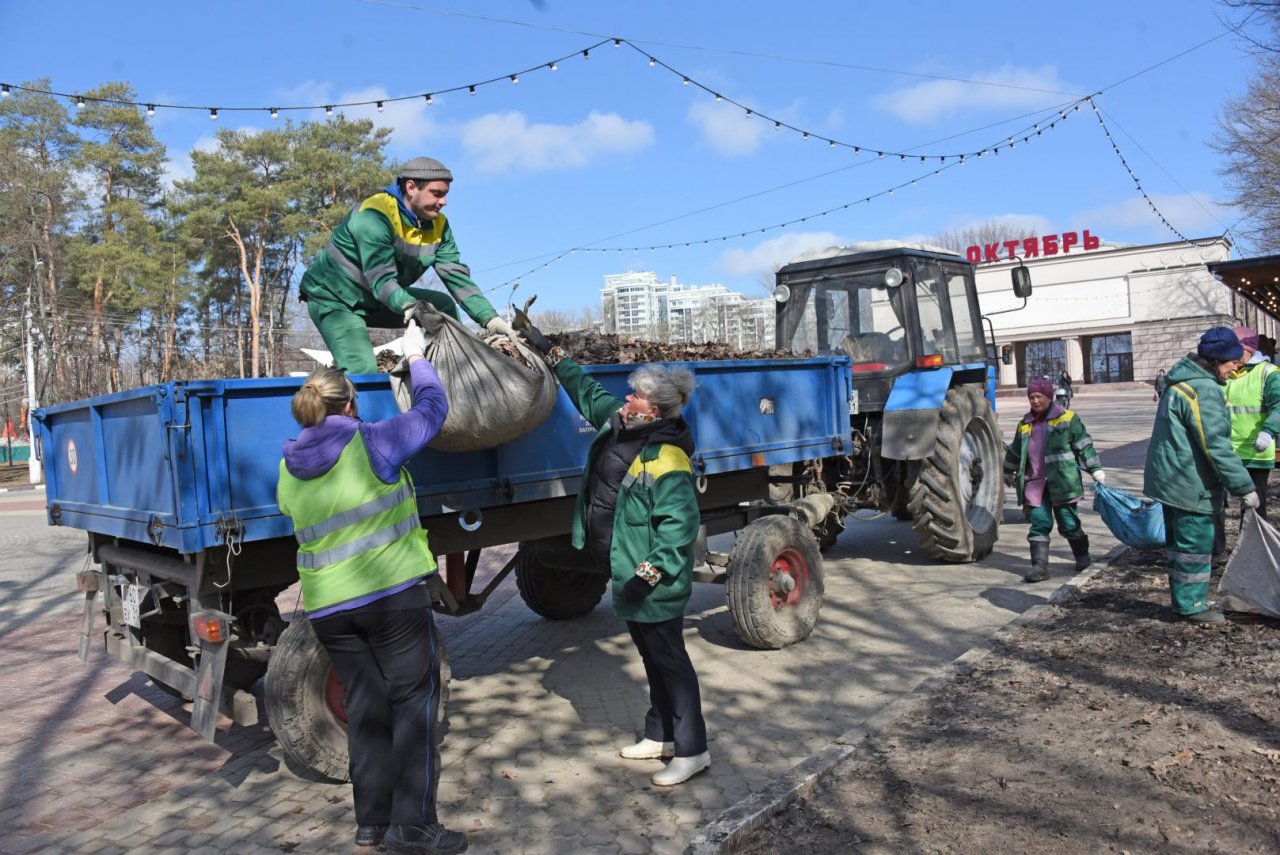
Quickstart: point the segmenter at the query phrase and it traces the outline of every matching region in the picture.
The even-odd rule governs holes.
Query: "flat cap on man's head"
[[[1197,348],[1197,353],[1201,358],[1222,362],[1237,360],[1243,355],[1244,349],[1232,328],[1223,326],[1215,326],[1206,331],[1200,338]]]
[[[452,172],[439,161],[429,157],[417,157],[410,160],[400,169],[398,177],[418,181],[430,181],[439,180],[449,182],[453,180]]]

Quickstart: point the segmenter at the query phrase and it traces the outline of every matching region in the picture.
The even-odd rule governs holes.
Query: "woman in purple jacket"
[[[426,578],[437,570],[418,516],[412,482],[404,465],[438,433],[449,407],[435,368],[421,355],[424,343],[421,331],[411,322],[405,338],[413,397],[412,409],[391,419],[368,424],[359,420],[354,385],[340,370],[322,368],[309,377],[292,401],[292,413],[304,430],[285,444],[277,496],[281,510],[293,519],[304,608],[345,689],[350,767],[357,824],[357,846],[385,845],[395,850],[454,854],[467,848],[466,836],[441,826],[435,806],[440,763],[435,728],[440,694],[439,661]]]

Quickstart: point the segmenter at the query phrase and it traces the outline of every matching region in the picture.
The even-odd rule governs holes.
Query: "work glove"
[[[652,586],[638,576],[632,576],[623,586],[619,593],[619,601],[626,603],[638,603],[647,598],[652,591]]]
[[[1261,431],[1255,439],[1253,443],[1254,450],[1259,453],[1267,451],[1271,446],[1273,439],[1272,435],[1265,431]]]
[[[1105,471],[1102,469],[1098,469],[1091,473],[1094,483],[1105,485]]]
[[[406,358],[412,355],[423,355],[427,342],[426,336],[416,319],[410,318],[405,333],[401,340],[402,354]]]
[[[531,323],[521,328],[520,333],[527,342],[536,350],[544,356],[548,355],[552,349],[553,345],[541,331]]]
[[[504,335],[514,340],[516,336],[516,331],[509,322],[499,316],[495,316],[485,323],[486,330],[491,333]]]
[[[1246,509],[1255,509],[1259,507],[1260,502],[1259,497],[1256,491],[1252,491],[1241,498]]]

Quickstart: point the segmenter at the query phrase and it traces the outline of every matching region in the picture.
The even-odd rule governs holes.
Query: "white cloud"
[[[1172,226],[1189,237],[1200,237],[1222,233],[1225,224],[1236,219],[1231,208],[1214,202],[1208,193],[1194,192],[1188,194],[1166,195],[1152,195],[1152,201]],[[1149,230],[1151,238],[1163,240],[1176,239],[1161,222],[1143,197],[1135,195],[1127,200],[1081,212],[1072,217],[1073,224],[1092,229],[1100,238],[1107,239],[1106,229],[1127,230]]]
[[[721,154],[732,157],[754,154],[761,144],[767,124],[761,119],[748,117],[743,109],[724,103],[717,103],[713,101],[700,100],[692,103],[688,111],[688,118],[701,130],[703,139],[711,149]]]
[[[627,121],[615,113],[605,114],[593,111],[581,122],[571,125],[539,123],[530,124],[522,112],[510,112],[489,114],[464,124],[459,134],[464,149],[476,162],[476,168],[483,172],[498,173],[517,169],[543,171],[581,168],[599,157],[617,153],[629,153],[650,146],[654,140],[653,128],[645,121]]]
[[[1036,109],[1053,100],[1061,101],[1061,94],[1076,89],[1059,79],[1055,66],[1047,66],[1035,69],[1005,66],[995,70],[972,75],[973,80],[1003,85],[994,86],[947,80],[931,80],[883,94],[873,99],[876,106],[909,123],[924,124],[965,112],[1013,109]]]
[[[176,181],[188,180],[194,176],[194,169],[190,155],[191,151],[197,150],[207,152],[215,151],[218,145],[217,140],[213,133],[199,138],[191,148],[176,157],[166,158],[162,168],[163,172],[161,180],[166,189],[171,189]],[[239,129],[247,133],[256,133],[258,129],[246,127]]]
[[[798,232],[784,234],[761,243],[750,249],[735,249],[724,252],[717,261],[717,266],[730,276],[737,277],[757,276],[772,272],[779,266],[789,262],[802,252],[847,244],[852,241],[830,232]]]

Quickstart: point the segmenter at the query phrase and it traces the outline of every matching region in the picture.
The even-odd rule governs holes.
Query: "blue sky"
[[[400,159],[426,153],[448,164],[456,176],[448,210],[464,258],[496,304],[506,303],[517,278],[520,298],[538,293],[538,308],[574,309],[597,302],[603,274],[645,269],[694,285],[720,283],[756,297],[773,267],[806,249],[862,240],[919,238],[1001,217],[1013,217],[1045,234],[1088,228],[1105,241],[1144,243],[1177,239],[1150,210],[1087,105],[1050,129],[1056,108],[1103,89],[1096,102],[1131,167],[1170,224],[1191,238],[1219,234],[1240,215],[1218,204],[1225,195],[1219,155],[1208,147],[1223,101],[1242,92],[1252,65],[1240,40],[1231,34],[1196,48],[1223,31],[1221,5],[1203,0],[1048,3],[856,2],[852,0],[776,3],[573,0],[473,0],[448,4],[359,0],[187,3],[0,2],[0,80],[14,84],[48,75],[56,91],[75,92],[115,79],[132,83],[141,101],[222,108],[215,126],[206,110],[159,110],[152,121],[178,176],[189,174],[189,150],[209,144],[217,127],[268,128],[267,111],[229,112],[231,106],[313,105],[414,95],[500,79],[467,92],[345,110],[394,128],[389,154]],[[955,154],[990,147],[1017,132],[1018,146],[956,166]],[[621,47],[582,49],[615,35],[628,41]],[[873,155],[875,150],[914,152],[907,160]],[[774,128],[761,114],[804,131]],[[323,119],[320,109],[288,115]],[[918,154],[951,156],[920,163]]]

